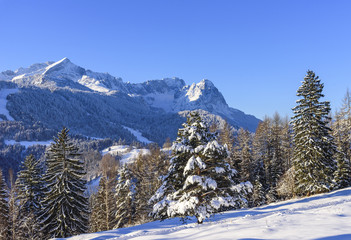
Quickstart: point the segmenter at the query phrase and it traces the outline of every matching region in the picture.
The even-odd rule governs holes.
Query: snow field
[[[7,96],[11,94],[13,94],[19,91],[18,89],[0,89],[0,114],[2,114],[6,116],[9,121],[13,121],[14,119],[10,116],[9,112],[6,107],[7,101]],[[0,118],[0,122],[2,120],[4,120]]]
[[[150,154],[150,151],[147,149],[137,149],[135,148],[130,151],[128,150],[130,150],[128,145],[118,145],[116,146],[112,146],[103,150],[102,151],[102,155],[109,154],[110,154],[113,156],[117,156],[117,155],[121,156],[121,161],[119,161],[123,164],[130,163],[134,162],[140,153],[143,155]]]
[[[49,146],[53,141],[49,140],[51,141],[22,141],[18,142],[14,140],[5,140],[5,145],[12,145],[19,144],[25,147],[26,148],[27,148],[31,146],[38,145],[42,145]]]
[[[153,142],[147,139],[148,138],[143,137],[141,132],[137,130],[127,127],[123,126],[123,128],[127,129],[130,132],[136,137],[138,141],[146,144],[152,143]]]
[[[199,239],[204,240],[223,239],[247,239],[271,239],[275,240],[286,239],[286,240],[299,239],[330,240],[335,239],[342,240],[351,239],[351,188],[344,189],[325,194],[316,195],[311,197],[286,201],[255,208],[227,212],[216,215],[200,225],[197,224],[195,218],[191,218],[188,224],[182,224],[179,218],[169,219],[162,222],[157,221],[127,228],[122,228],[104,232],[80,235],[68,239],[76,240],[138,239],[143,240],[160,239],[164,240],[169,239]]]

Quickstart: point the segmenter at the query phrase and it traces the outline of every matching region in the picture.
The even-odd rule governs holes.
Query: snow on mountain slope
[[[137,158],[139,154],[145,155],[150,154],[150,151],[148,149],[144,149],[130,148],[130,146],[126,145],[115,145],[117,146],[112,146],[102,150],[102,155],[111,154],[109,155],[115,156],[119,156],[121,157],[120,162],[122,164],[128,164],[134,162]]]
[[[49,146],[53,141],[49,140],[51,141],[20,141],[18,142],[14,140],[6,140],[4,141],[5,145],[13,145],[18,144],[24,146],[26,148],[31,147],[29,146],[40,145]]]
[[[27,68],[21,68],[15,71],[7,71],[0,73],[0,80],[15,82],[21,86],[33,85],[39,87],[47,87],[51,88],[64,87],[76,88],[80,90],[86,90],[90,89],[98,92],[107,93],[116,90],[124,89],[123,81],[119,78],[116,78],[107,73],[96,73],[85,69],[72,63],[68,58],[64,58],[56,62],[50,62],[35,64]]]
[[[179,218],[169,219],[162,222],[158,221],[148,223],[132,227],[119,229],[103,232],[80,235],[68,238],[72,240],[87,240],[138,239],[142,240],[159,239],[187,239],[191,240],[198,239],[205,240],[222,239],[247,239],[274,239],[278,240],[301,239],[329,240],[336,239],[342,240],[351,239],[351,230],[350,226],[351,218],[351,188],[348,188],[328,193],[300,199],[295,199],[250,209],[226,212],[222,214],[218,214],[201,225],[197,224],[195,219],[191,219],[188,224],[181,224]]]
[[[7,96],[11,94],[13,94],[19,91],[18,89],[0,89],[0,115],[3,115],[5,116],[7,120],[11,120],[11,121],[15,120],[10,116],[8,109],[6,108],[7,100]],[[0,121],[6,119],[4,119],[0,116]]]
[[[153,80],[138,84],[129,84],[127,87],[129,91],[129,96],[136,97],[141,97],[150,105],[154,107],[161,108],[167,112],[179,112],[187,110],[194,110],[201,109],[220,116],[225,119],[233,125],[237,127],[242,127],[251,131],[254,132],[260,120],[251,115],[246,114],[239,110],[229,107],[223,96],[211,81],[206,79],[203,80],[198,83],[187,86],[183,80],[176,78],[169,78],[161,80]]]
[[[83,68],[74,64],[67,58],[64,58],[56,62],[51,62],[35,64],[27,68],[21,68],[15,71],[6,71],[0,73],[0,80],[13,82],[22,87],[33,86],[41,88],[48,88],[52,90],[61,89],[76,91],[93,92],[100,94],[113,95],[117,91],[127,95],[131,98],[137,98],[141,100],[146,104],[157,109],[162,109],[167,113],[176,113],[186,110],[194,110],[201,109],[220,116],[236,127],[242,127],[254,132],[260,120],[251,115],[248,115],[236,109],[229,107],[223,96],[211,81],[205,79],[197,83],[186,85],[183,79],[175,78],[167,78],[160,80],[151,80],[141,83],[124,83],[121,78],[114,77],[107,73],[97,73]]]
[[[143,137],[141,132],[137,130],[124,126],[122,126],[130,132],[136,137],[138,141],[146,144],[152,143],[153,142],[147,139],[148,138]]]

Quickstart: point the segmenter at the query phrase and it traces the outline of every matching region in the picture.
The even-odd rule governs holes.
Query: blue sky
[[[78,65],[99,72],[107,72],[126,81],[137,82],[168,77],[180,77],[188,84],[199,81],[205,78],[211,80],[223,94],[229,105],[261,118],[267,115],[271,117],[276,110],[283,115],[292,115],[291,109],[297,100],[296,91],[308,69],[315,71],[325,85],[325,100],[331,101],[333,110],[340,105],[347,88],[351,88],[351,1],[332,1],[314,0],[306,1],[220,0],[216,1],[196,0],[105,0],[98,1],[64,0],[56,1],[0,0],[0,71],[10,69],[14,70],[21,66],[25,67],[37,62],[56,61],[66,57]]]

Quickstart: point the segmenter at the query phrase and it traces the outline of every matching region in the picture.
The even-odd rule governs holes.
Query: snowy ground
[[[10,116],[9,112],[6,107],[7,101],[7,96],[11,94],[15,93],[19,91],[18,89],[0,89],[0,114],[4,114],[7,118],[7,120],[13,121],[14,119]],[[0,122],[2,119],[3,118],[0,118]]]
[[[183,225],[177,218],[168,220],[161,222],[157,221],[128,228],[118,229],[104,232],[81,235],[69,238],[71,240],[96,240],[119,239],[138,239],[142,240],[159,239],[159,240],[192,239],[210,240],[235,239],[247,240],[251,239],[301,239],[330,240],[335,239],[342,240],[351,239],[351,188],[345,189],[326,194],[317,195],[309,198],[291,200],[257,208],[236,211],[232,211],[217,215],[200,225],[196,224],[194,219],[187,224]]]
[[[122,127],[126,129],[129,131],[136,137],[138,141],[146,144],[152,143],[153,142],[147,139],[148,138],[143,137],[141,132],[137,130],[124,126]]]
[[[22,141],[18,142],[14,140],[5,140],[5,145],[12,145],[19,144],[25,147],[26,148],[31,147],[29,146],[39,145],[43,145],[48,146],[54,141]]]
[[[113,156],[121,156],[121,160],[120,161],[122,164],[131,163],[137,158],[139,154],[144,154],[142,155],[149,154],[150,154],[150,151],[147,149],[135,149],[137,148],[129,149],[131,148],[127,145],[119,145],[115,146],[112,146],[103,150],[102,151],[102,155],[109,154],[110,154]]]

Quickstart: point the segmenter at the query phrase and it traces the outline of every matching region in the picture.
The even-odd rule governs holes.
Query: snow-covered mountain
[[[29,88],[39,92],[35,97],[39,97],[49,90],[52,94],[64,91],[89,96],[104,98],[112,97],[116,104],[126,103],[127,100],[129,106],[133,105],[134,107],[123,109],[127,112],[118,116],[122,117],[129,114],[128,111],[133,111],[143,108],[146,115],[150,114],[174,116],[180,112],[198,109],[202,109],[209,114],[217,115],[226,120],[237,128],[242,127],[254,132],[260,120],[251,115],[248,115],[239,110],[229,107],[223,96],[210,80],[204,80],[187,86],[183,79],[175,78],[168,78],[160,80],[152,80],[141,83],[124,83],[121,78],[114,77],[107,73],[97,73],[83,68],[72,63],[67,57],[59,61],[34,64],[27,68],[21,68],[15,71],[8,70],[0,73],[0,81],[3,81],[15,83],[21,90],[18,94],[25,92]],[[24,111],[23,107],[16,105],[17,103],[12,101],[10,96],[9,111],[16,115],[16,107]],[[43,121],[38,116],[34,117],[32,113],[26,112],[33,119],[37,121]],[[16,120],[22,120],[20,116],[11,116]],[[141,133],[145,133],[144,129],[138,128]],[[129,127],[127,123],[125,126],[135,129],[135,125]],[[72,106],[72,108],[77,108],[80,106]],[[63,97],[69,99],[72,97]],[[70,104],[74,104],[71,100]]]
[[[72,89],[85,90],[91,89],[91,90],[99,92],[109,92],[115,90],[119,90],[125,88],[121,78],[116,78],[107,73],[96,73],[73,64],[68,58],[63,58],[62,60],[55,62],[50,62],[34,64],[27,68],[21,68],[15,71],[8,70],[4,72],[0,73],[0,80],[11,81],[21,86],[32,86],[43,87],[53,89],[60,87],[64,88],[68,87]]]
[[[85,234],[68,238],[71,240],[89,240],[130,239],[150,240],[159,239],[188,239],[194,240],[199,239],[203,240],[224,239],[255,239],[286,240],[301,239],[328,240],[337,239],[342,240],[351,239],[351,230],[350,226],[351,216],[351,188],[349,188],[301,199],[295,199],[283,202],[276,203],[265,206],[249,209],[225,212],[217,215],[200,225],[196,223],[196,219],[191,219],[188,224],[182,224],[179,218],[169,219],[162,222],[158,221],[148,223],[127,228],[122,228],[104,232]]]

